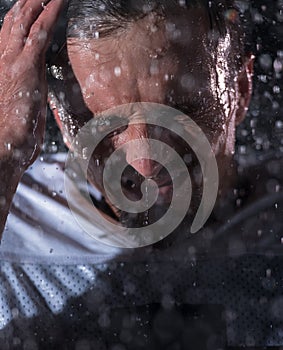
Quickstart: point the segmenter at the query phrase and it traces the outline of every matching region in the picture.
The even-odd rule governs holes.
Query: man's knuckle
[[[33,25],[31,30],[31,34],[36,35],[43,31],[46,31],[44,26],[44,22],[41,20],[36,21]]]
[[[26,20],[30,13],[31,12],[25,9],[22,9],[22,10],[15,14],[14,17],[14,23],[23,22]]]
[[[25,7],[21,9],[14,14],[14,23],[20,24],[18,23],[20,23],[24,24],[28,22],[30,22],[34,19],[35,20],[37,16],[36,15],[36,10],[31,7]]]

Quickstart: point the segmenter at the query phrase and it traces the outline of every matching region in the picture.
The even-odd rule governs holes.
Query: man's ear
[[[246,59],[245,63],[239,75],[238,80],[238,96],[239,94],[238,102],[238,106],[236,114],[236,125],[239,125],[243,120],[244,119],[248,109],[250,103],[252,92],[252,87],[253,69],[255,56],[251,55],[246,58]]]

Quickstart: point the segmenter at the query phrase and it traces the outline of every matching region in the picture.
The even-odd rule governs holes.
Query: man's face
[[[100,118],[108,109],[125,104],[144,102],[153,102],[173,107],[186,114],[196,122],[206,135],[214,151],[219,164],[225,166],[225,159],[229,159],[234,151],[235,126],[240,98],[239,83],[237,77],[233,80],[227,60],[230,49],[230,39],[228,34],[212,51],[208,37],[212,35],[207,14],[204,10],[191,9],[172,14],[166,19],[151,14],[107,38],[82,39],[68,38],[68,53],[71,65],[82,92],[84,102],[95,118]],[[182,140],[168,130],[158,128],[144,123],[142,113],[126,113],[124,117],[129,120],[128,126],[119,129],[104,140],[95,151],[89,166],[89,180],[104,193],[102,182],[103,168],[105,161],[114,150],[132,140],[154,138],[165,142],[175,149],[186,162],[190,173],[195,163],[193,153]],[[144,178],[152,178],[159,186],[159,202],[169,203],[172,195],[172,186],[166,170],[158,163],[150,160],[150,148],[146,149],[147,158],[132,161],[134,153],[140,151],[126,146],[124,155],[129,165],[125,170],[122,180],[123,191],[132,200],[141,199],[140,185]],[[227,172],[223,167],[219,171]]]

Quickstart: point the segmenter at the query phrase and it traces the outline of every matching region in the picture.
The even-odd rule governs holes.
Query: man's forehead
[[[188,45],[190,42],[202,39],[211,37],[211,28],[208,14],[204,8],[198,7],[180,10],[166,15],[161,15],[155,12],[150,13],[136,21],[128,23],[127,26],[120,30],[114,31],[106,36],[101,35],[99,27],[91,25],[91,19],[88,19],[89,23],[89,27],[92,32],[92,34],[85,30],[85,24],[79,33],[76,37],[69,37],[68,42],[73,45],[82,46],[91,45],[91,49],[103,47],[105,49],[104,43],[107,43],[109,48],[114,47],[115,42],[119,42],[119,44],[130,45],[134,46],[143,45],[143,47],[159,45],[178,44]],[[103,34],[103,28],[101,30]]]
[[[201,67],[203,72],[207,70],[208,66],[211,62],[211,50],[208,49],[208,41],[211,36],[209,32],[209,24],[207,19],[203,13],[203,9],[193,9],[188,11],[189,15],[183,14],[178,17],[174,15],[164,18],[151,14],[131,25],[128,30],[117,33],[101,38],[89,39],[69,38],[68,43],[68,48],[72,63],[82,61],[86,72],[90,67],[95,68],[94,74],[106,74],[106,71],[113,70],[118,66],[115,71],[119,76],[120,72],[119,68],[123,68],[127,71],[136,68],[141,75],[149,70],[151,75],[157,74],[160,70],[164,71],[168,70],[165,79],[168,80],[173,73],[176,73],[177,66],[185,68],[193,74],[197,67]]]
[[[186,9],[178,17],[175,13],[165,18],[153,13],[134,23],[127,30],[101,38],[85,39],[73,38],[69,39],[68,44],[70,60],[81,86],[85,91],[84,96],[92,110],[104,110],[113,106],[136,101],[171,104],[172,100],[178,106],[187,105],[192,109],[199,105],[200,100],[212,101],[215,95],[214,88],[216,61],[214,55],[219,55],[215,45],[215,52],[209,49],[208,43],[211,38],[209,21],[205,10],[200,8]]]
[[[197,66],[202,66],[203,72],[211,62],[211,54],[212,50],[208,49],[208,42],[211,37],[208,20],[204,13],[203,9],[193,9],[188,11],[189,15],[185,14],[178,16],[174,15],[163,18],[151,14],[131,25],[128,30],[117,33],[104,38],[87,39],[69,38],[68,43],[68,48],[70,55],[74,59],[78,61],[83,61],[85,65],[98,69],[100,73],[113,68],[112,65],[119,65],[115,71],[119,75],[121,66],[128,70],[131,65],[138,65],[140,73],[149,69],[153,75],[161,69],[164,70],[168,69],[168,76],[172,75],[177,66],[186,65],[187,71],[194,71]]]

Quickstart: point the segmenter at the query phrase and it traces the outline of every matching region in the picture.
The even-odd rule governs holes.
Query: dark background
[[[237,137],[238,155],[241,162],[249,163],[260,162],[270,158],[281,157],[283,150],[283,120],[282,116],[283,106],[282,100],[283,86],[282,82],[283,66],[283,0],[271,1],[266,1],[258,0],[251,3],[251,20],[248,26],[252,33],[251,38],[253,42],[254,51],[256,58],[255,64],[254,87],[253,97],[251,103],[248,115],[245,121],[238,129]]]

